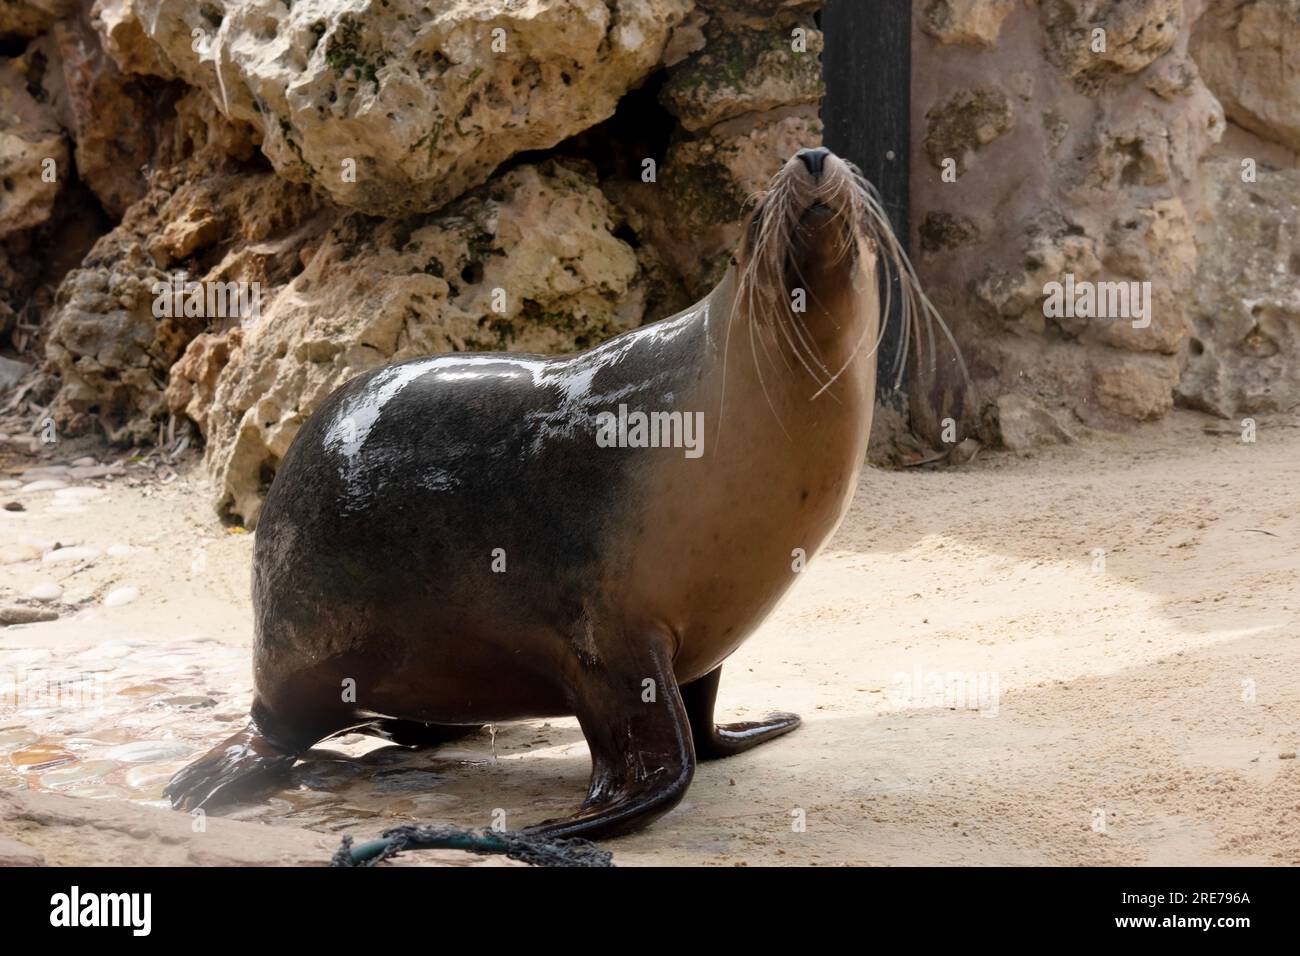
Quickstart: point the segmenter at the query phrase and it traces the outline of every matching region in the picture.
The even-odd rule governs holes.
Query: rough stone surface
[[[32,366],[27,363],[0,356],[0,393],[4,392],[21,382],[31,370]]]
[[[778,25],[787,23],[790,18],[810,14],[821,7],[823,0],[697,0],[697,8],[725,24],[752,27],[772,26],[774,20]]]
[[[1241,162],[1228,158],[1205,164],[1208,215],[1199,230],[1200,258],[1199,280],[1191,310],[1194,337],[1178,389],[1178,398],[1186,404],[1227,418],[1237,414],[1288,410],[1300,406],[1300,244],[1300,170],[1258,170],[1256,183],[1243,183]]]
[[[957,174],[965,173],[973,154],[1011,129],[1015,121],[1010,99],[1004,91],[993,87],[960,91],[944,102],[932,108],[926,115],[928,122],[924,149],[934,166],[942,168],[947,159],[955,160]]]
[[[991,47],[996,43],[1004,20],[1015,8],[1015,0],[931,0],[925,14],[924,29],[941,42],[947,44],[964,44]]]
[[[404,0],[211,0],[97,0],[91,8],[33,0],[2,6],[0,174],[19,173],[0,198],[0,345],[30,340],[36,323],[46,348],[46,398],[65,433],[97,427],[122,443],[153,439],[170,414],[195,424],[226,516],[255,522],[261,494],[303,417],[346,377],[398,358],[451,349],[572,350],[680,308],[707,291],[728,264],[747,202],[796,149],[820,142],[817,0],[456,0],[435,6]],[[1294,405],[1300,352],[1293,340],[1297,136],[1299,0],[928,0],[914,5],[913,243],[923,281],[961,340],[976,388],[959,408],[951,363],[913,383],[912,395],[953,410],[984,440],[1025,448],[1082,424],[1120,429],[1164,413],[1175,400],[1223,415]],[[261,315],[255,324],[152,315],[153,283],[180,271],[193,280],[260,282]],[[1045,315],[1045,286],[1069,276],[1077,281],[1150,283],[1151,323]],[[37,158],[62,145],[56,184],[30,176]],[[1246,157],[1257,160],[1258,183],[1233,177]],[[658,160],[655,181],[640,178],[645,157]],[[491,309],[494,288],[506,290],[505,311]],[[928,429],[932,412],[913,407],[914,422]],[[943,181],[947,158],[956,160],[957,182]]]
[[[221,513],[254,524],[270,477],[305,419],[334,389],[356,375],[389,362],[437,352],[495,350],[554,352],[586,347],[618,331],[641,324],[645,300],[637,285],[639,267],[636,253],[615,235],[615,212],[586,168],[551,163],[517,168],[467,196],[437,215],[381,221],[354,215],[344,219],[324,237],[308,265],[232,348],[207,412],[208,462],[219,488]]]
[[[4,342],[21,320],[31,328],[48,312],[57,283],[68,270],[76,265],[107,226],[106,217],[100,212],[97,200],[77,178],[74,164],[67,162],[71,110],[58,46],[51,32],[30,41],[19,55],[0,63],[0,73],[5,77],[0,99],[12,104],[22,100],[24,109],[0,122],[0,129],[30,114],[30,101],[36,103],[47,136],[56,126],[63,135],[55,155],[41,156],[39,144],[27,163],[6,176],[13,188],[0,195],[0,209],[7,208],[20,192],[32,196],[44,189],[38,208],[40,221],[32,227],[32,216],[16,217],[0,229],[14,228],[0,239],[0,342]],[[44,171],[44,157],[54,160],[55,183],[30,178]],[[31,337],[21,330],[9,341],[21,350]]]
[[[933,406],[957,412],[966,429],[998,442],[999,409],[1016,394],[1031,400],[1065,428],[1074,418],[1091,427],[1120,428],[1164,414],[1171,406],[1192,343],[1192,310],[1205,243],[1198,243],[1197,224],[1208,213],[1202,187],[1202,163],[1224,136],[1228,123],[1189,51],[1192,33],[1206,5],[1202,0],[1047,0],[1006,12],[990,44],[949,37],[935,30],[936,17],[995,12],[982,4],[926,4],[916,15],[913,123],[919,147],[913,161],[913,218],[920,276],[961,343],[975,387],[968,391],[950,363],[918,374],[912,390],[914,423],[937,436],[940,427]],[[1051,316],[1045,306],[1052,283],[1085,285],[1136,283],[1151,301],[1149,325],[1125,315]],[[943,180],[944,158],[957,160],[957,182]]]
[[[1041,14],[1048,41],[1048,57],[1067,75],[1086,87],[1107,76],[1133,74],[1144,69],[1173,48],[1185,30],[1184,0],[1043,0]]]
[[[768,25],[759,30],[716,24],[706,30],[707,46],[673,69],[661,95],[664,103],[680,121],[683,129],[694,132],[747,113],[764,112],[785,106],[808,104],[815,105],[823,94],[820,60],[822,37],[810,19],[784,27]],[[801,51],[794,50],[793,30],[801,30],[805,41]]]
[[[48,338],[46,369],[58,382],[54,413],[66,431],[76,434],[97,425],[114,441],[142,440],[156,434],[155,418],[164,411],[163,393],[170,369],[193,338],[223,317],[155,316],[155,285],[172,283],[177,272],[193,281],[259,283],[261,310],[302,266],[298,252],[312,237],[318,203],[305,187],[283,181],[269,171],[242,164],[227,155],[223,143],[238,136],[228,132],[224,141],[213,137],[201,118],[211,106],[197,100],[187,128],[177,134],[199,146],[188,159],[159,173],[145,196],[129,208],[121,223],[97,243],[80,267],[69,274],[58,290]]]
[[[53,31],[61,61],[67,98],[68,125],[74,144],[74,157],[77,175],[94,193],[108,214],[120,219],[128,206],[144,196],[147,188],[143,168],[153,159],[162,114],[173,108],[175,92],[163,89],[163,85],[126,77],[105,53],[99,39],[87,19],[73,18],[60,22]]]
[[[99,49],[98,40],[81,13],[55,23],[49,32],[30,42],[20,55],[0,64],[7,77],[1,97],[12,103],[25,97],[38,104],[47,130],[61,133],[59,145],[53,151],[43,143],[33,144],[27,165],[3,177],[14,187],[0,195],[0,207],[9,207],[25,190],[28,196],[43,191],[37,216],[21,215],[5,218],[0,237],[0,341],[12,333],[12,344],[21,351],[33,341],[33,330],[50,311],[58,283],[84,256],[129,201],[143,193],[145,178],[142,168],[155,152],[160,117],[170,112],[175,96],[165,96],[154,80],[144,84],[123,81]],[[41,176],[47,159],[53,160],[54,181]],[[24,114],[10,114],[10,123]]]
[[[330,390],[358,372],[413,355],[460,349],[572,350],[678,310],[708,289],[728,263],[745,203],[796,149],[820,143],[817,0],[457,0],[434,8],[404,0],[282,4],[276,0],[97,0],[89,9],[48,24],[18,66],[27,86],[43,70],[45,126],[72,144],[78,174],[0,246],[0,322],[44,316],[44,394],[64,435],[97,429],[121,444],[153,441],[169,415],[193,423],[213,474],[223,514],[253,523],[267,482],[302,419]],[[259,282],[261,314],[253,324],[212,316],[154,316],[156,286],[176,276],[199,282]],[[109,220],[89,226],[72,261],[45,270],[39,253],[60,212],[92,193]],[[639,179],[646,155],[660,159],[657,182]],[[491,309],[494,289],[507,293],[504,312]]]
[[[994,405],[995,421],[994,425],[1003,447],[1014,452],[1028,451],[1041,445],[1067,443],[1075,440],[1074,434],[1059,419],[1038,403],[1024,395],[1012,393],[1000,396]]]
[[[919,229],[922,252],[932,253],[955,248],[977,239],[980,234],[980,226],[973,218],[958,213],[936,210],[928,212]]]
[[[148,67],[131,49],[141,33],[158,45],[171,73],[208,92],[227,116],[250,124],[262,134],[261,149],[282,177],[314,185],[340,204],[372,214],[394,215],[434,209],[486,180],[500,163],[520,151],[547,148],[611,115],[623,93],[642,82],[660,61],[671,30],[691,10],[691,0],[533,0],[525,5],[509,0],[455,0],[433,6],[413,0],[357,0],[345,4],[285,3],[275,0],[198,4],[185,0],[132,0],[101,8],[101,20],[111,12],[116,48],[134,70]]]
[[[726,269],[739,236],[739,225],[749,201],[763,190],[776,170],[798,149],[819,145],[823,133],[816,106],[824,92],[819,63],[822,39],[810,16],[819,3],[796,0],[702,0],[686,27],[698,24],[703,48],[669,65],[658,99],[677,122],[654,183],[643,182],[635,169],[602,181],[602,187],[625,211],[642,244],[638,252],[650,277],[663,272],[651,301],[655,316],[667,315],[707,292]]]
[[[1215,0],[1195,32],[1193,51],[1207,85],[1215,92],[1231,121],[1266,139],[1281,143],[1293,150],[1300,150],[1300,0],[1257,0],[1248,4],[1233,0]]]
[[[67,144],[53,107],[35,100],[27,88],[26,77],[15,64],[0,60],[0,239],[42,223],[51,217],[58,192],[69,174]]]
[[[29,846],[6,837],[0,836],[0,867],[45,866],[46,861],[43,855]]]
[[[1185,303],[1193,286],[1197,264],[1197,250],[1190,222],[1182,201],[1174,197],[1134,207],[1128,215],[1112,222],[1105,239],[1106,250],[1103,265],[1108,276],[1123,282],[1150,282],[1150,324],[1144,328],[1137,328],[1133,321],[1089,322],[1085,338],[1131,352],[1155,352],[1172,356],[1178,354],[1186,343],[1189,329]]]
[[[48,29],[54,22],[72,13],[76,6],[76,0],[5,0],[0,5],[0,37],[34,37]]]
[[[173,414],[182,415],[195,423],[202,435],[206,438],[208,421],[219,377],[229,360],[231,351],[242,343],[242,328],[234,328],[221,333],[201,333],[190,342],[181,358],[172,367],[164,397],[168,408]]]
[[[106,51],[124,73],[144,74],[175,80],[178,76],[161,49],[146,34],[137,11],[137,0],[95,0],[90,12],[92,21]]]
[[[794,108],[722,124],[707,137],[680,139],[669,148],[656,183],[629,181],[606,184],[606,189],[628,213],[630,224],[654,248],[684,285],[686,300],[679,303],[683,307],[712,288],[730,263],[731,253],[739,237],[739,226],[750,198],[761,191],[784,162],[799,149],[821,142],[822,126],[813,110]]]
[[[1168,363],[1131,357],[1122,365],[1097,371],[1094,378],[1096,397],[1101,406],[1126,418],[1142,421],[1156,418],[1168,412],[1173,406],[1173,389],[1177,382],[1177,370]]]

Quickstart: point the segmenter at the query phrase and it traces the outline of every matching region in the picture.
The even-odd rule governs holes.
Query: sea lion
[[[409,745],[432,745],[472,732],[487,722],[576,715],[591,749],[589,795],[575,816],[536,824],[523,831],[552,838],[612,836],[644,826],[680,801],[699,761],[731,756],[797,728],[801,719],[785,712],[742,724],[715,724],[713,712],[722,663],[757,627],[846,515],[864,461],[872,415],[881,309],[876,266],[882,259],[901,280],[907,330],[930,310],[877,199],[859,171],[824,148],[801,150],[785,164],[749,217],[732,266],[714,290],[687,310],[574,355],[447,354],[407,361],[361,375],[337,390],[298,432],[270,489],[256,531],[253,574],[255,696],[249,726],[176,774],[166,791],[177,808],[211,807],[268,786],[306,750],[325,738],[358,729]]]

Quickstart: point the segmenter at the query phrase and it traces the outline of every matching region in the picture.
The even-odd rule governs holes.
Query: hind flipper
[[[171,801],[173,808],[179,810],[210,809],[253,796],[272,787],[281,780],[297,759],[298,753],[280,749],[261,733],[255,723],[251,722],[246,727],[176,773],[163,792]]]
[[[789,713],[770,714],[760,721],[726,724],[714,724],[714,711],[721,670],[721,665],[708,674],[680,689],[691,727],[696,757],[702,761],[724,758],[741,753],[759,744],[789,732],[800,726],[801,720],[797,715]]]

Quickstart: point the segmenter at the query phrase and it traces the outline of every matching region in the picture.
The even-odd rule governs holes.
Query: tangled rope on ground
[[[535,866],[552,867],[614,867],[611,853],[584,839],[547,839],[518,832],[476,831],[449,826],[404,825],[384,831],[380,838],[353,848],[353,839],[346,836],[329,864],[336,867],[373,867],[409,849],[456,849],[484,855],[497,854]]]

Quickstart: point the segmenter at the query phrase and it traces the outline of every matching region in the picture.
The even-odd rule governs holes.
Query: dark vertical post
[[[910,132],[912,0],[827,0],[820,16],[824,39],[823,66],[826,90],[821,112],[825,146],[856,164],[877,188],[904,249],[909,247]],[[886,317],[886,330],[878,357],[878,398],[905,409],[903,387],[894,388],[901,321],[899,289],[896,282],[892,294],[893,314]]]

